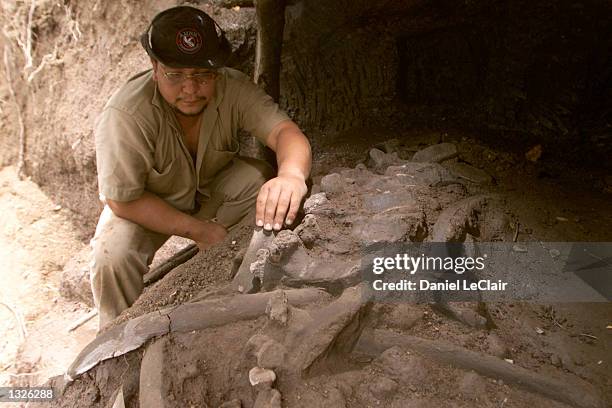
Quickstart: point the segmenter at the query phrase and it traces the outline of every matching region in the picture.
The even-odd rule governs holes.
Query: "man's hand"
[[[267,138],[267,144],[276,154],[278,166],[278,176],[265,183],[260,190],[257,200],[256,213],[256,224],[267,230],[280,230],[284,223],[291,225],[295,220],[301,201],[307,193],[307,188],[305,181],[310,171],[312,158],[310,145],[307,139],[295,123],[290,120],[285,120],[276,125]]]
[[[196,242],[200,250],[204,250],[224,240],[227,235],[227,230],[222,225],[212,221],[208,221],[199,221],[193,230],[191,238]]]
[[[221,242],[227,235],[226,229],[221,225],[215,222],[207,220],[200,220],[190,215],[177,210],[155,195],[145,191],[140,198],[127,202],[120,202],[108,199],[107,203],[115,215],[127,219],[153,231],[168,235],[176,235],[193,240],[201,250],[208,248],[217,243]]]
[[[292,224],[296,217],[301,201],[307,192],[307,187],[305,183],[304,176],[298,173],[288,173],[282,173],[265,183],[261,188],[257,199],[256,212],[256,224],[261,227],[262,226],[267,230],[280,230],[284,223],[288,225]]]

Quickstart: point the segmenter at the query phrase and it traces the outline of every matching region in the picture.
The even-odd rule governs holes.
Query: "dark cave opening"
[[[347,81],[366,79],[371,89],[358,93],[365,100],[376,100],[375,109],[361,102],[362,111],[353,116],[368,117],[379,115],[391,99],[401,116],[389,114],[389,121],[434,128],[452,128],[477,132],[490,142],[523,149],[531,145],[544,144],[549,156],[576,162],[581,167],[601,167],[609,169],[612,150],[612,9],[609,3],[599,1],[473,2],[458,3],[436,2],[426,5],[406,5],[402,13],[392,10],[387,15],[379,11],[376,18],[365,19],[357,12],[351,24],[346,23],[334,33],[343,47],[368,49],[374,42],[367,37],[376,37],[382,50],[386,41],[393,42],[393,51],[377,59],[377,50],[371,50],[371,61],[358,55],[355,62],[363,72],[353,77],[350,72],[337,75]],[[382,62],[392,74],[379,76],[376,65]],[[389,77],[396,82],[384,93],[380,93]],[[334,51],[328,36],[325,40],[326,46]],[[342,90],[334,95],[341,102]]]

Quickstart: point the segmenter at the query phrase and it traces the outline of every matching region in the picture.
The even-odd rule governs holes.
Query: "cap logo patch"
[[[180,30],[177,34],[176,38],[176,42],[177,46],[181,52],[188,54],[193,54],[198,52],[202,47],[202,38],[200,34],[197,30],[190,28],[186,28]]]

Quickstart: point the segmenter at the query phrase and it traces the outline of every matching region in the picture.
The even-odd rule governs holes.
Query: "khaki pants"
[[[143,275],[147,272],[156,252],[170,236],[146,229],[135,223],[116,216],[109,207],[105,206],[99,220],[94,237],[90,242],[93,250],[90,273],[94,301],[98,310],[100,328],[109,323],[124,310],[131,306],[143,291]],[[255,204],[260,187],[272,176],[272,170],[268,164],[259,160],[240,157],[233,160],[232,164],[220,171],[217,176],[210,185],[211,197],[202,203],[201,209],[194,217],[201,219],[215,219],[229,229],[245,217]]]

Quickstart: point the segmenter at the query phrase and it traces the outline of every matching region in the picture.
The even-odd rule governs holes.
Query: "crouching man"
[[[155,17],[141,38],[142,45],[150,57],[152,69],[134,76],[110,98],[96,124],[95,137],[99,191],[105,205],[92,240],[93,254],[91,277],[94,300],[99,311],[101,328],[133,304],[143,290],[143,277],[157,250],[173,234],[194,240],[201,250],[223,240],[228,230],[242,219],[256,205],[256,224],[269,230],[292,224],[307,189],[305,182],[311,168],[311,149],[306,137],[273,100],[241,73],[224,66],[231,53],[231,47],[220,28],[207,14],[195,8],[182,6],[165,10]],[[237,156],[239,148],[237,132],[240,128],[248,131],[276,153],[278,168],[277,174],[263,161]]]

